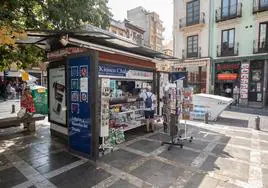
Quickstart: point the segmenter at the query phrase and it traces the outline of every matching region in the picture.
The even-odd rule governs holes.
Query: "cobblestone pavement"
[[[237,188],[241,187],[252,188],[268,187],[268,133],[241,126],[233,126],[223,125],[225,122],[220,119],[218,123],[206,125],[201,122],[188,121],[188,134],[194,136],[193,143],[185,142],[184,148],[175,147],[170,150],[165,146],[161,146],[161,141],[168,141],[169,137],[160,131],[149,134],[145,134],[141,131],[137,130],[135,134],[131,132],[127,134],[127,141],[115,149],[115,151],[100,158],[96,163],[72,154],[68,152],[67,147],[62,141],[57,138],[51,138],[47,121],[39,122],[36,133],[32,133],[24,132],[22,128],[6,129],[0,132],[0,188],[13,187],[84,187],[112,187],[116,188],[135,187],[163,187],[194,188],[198,187],[203,188]],[[242,122],[233,120],[237,125]]]

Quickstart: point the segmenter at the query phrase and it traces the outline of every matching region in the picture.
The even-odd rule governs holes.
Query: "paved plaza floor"
[[[114,152],[105,155],[96,162],[71,154],[68,150],[66,145],[59,139],[50,137],[49,125],[47,120],[38,123],[37,131],[34,133],[23,132],[22,128],[15,128],[0,130],[0,188],[15,187],[21,188],[26,187],[72,187],[76,188],[93,187],[133,188],[138,187],[146,187],[211,188],[237,188],[241,187],[254,188],[268,187],[268,133],[264,131],[257,131],[253,129],[242,126],[235,126],[244,121],[234,121],[234,126],[225,123],[226,120],[206,125],[201,122],[193,121],[188,121],[188,134],[194,136],[194,140],[192,143],[186,142],[184,148],[174,147],[169,151],[166,146],[161,146],[161,141],[169,141],[169,136],[165,134],[160,130],[154,133],[146,134],[141,130],[127,133],[127,141],[116,148]],[[239,120],[239,116],[234,112],[227,112],[227,116],[233,114]]]

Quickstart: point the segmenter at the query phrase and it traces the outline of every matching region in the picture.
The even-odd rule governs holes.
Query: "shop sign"
[[[119,77],[135,79],[144,80],[153,80],[153,73],[151,72],[135,70],[129,70],[128,68],[116,66],[110,65],[99,65],[99,75],[108,76]]]
[[[247,99],[248,97],[248,89],[249,73],[249,63],[243,63],[241,66],[241,83],[240,98],[243,99]]]
[[[232,64],[228,63],[224,64],[220,63],[216,66],[217,71],[228,70],[235,70],[240,69],[240,63],[234,63]]]
[[[177,69],[182,68],[193,67],[197,67],[202,66],[200,67],[207,66],[207,61],[199,61],[197,62],[188,62],[175,64],[173,68],[176,70]]]
[[[69,54],[72,54],[84,52],[87,50],[85,48],[69,47],[67,48],[65,48],[57,50],[52,52],[48,52],[47,55],[48,60],[50,61],[54,59],[60,58]]]
[[[120,76],[125,77],[127,73],[129,70],[125,68],[121,67],[112,66],[108,65],[99,65],[99,75],[105,75],[116,76]]]

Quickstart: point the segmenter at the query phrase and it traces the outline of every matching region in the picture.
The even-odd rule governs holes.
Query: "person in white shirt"
[[[154,126],[154,116],[156,104],[156,99],[155,95],[151,92],[151,86],[148,86],[146,90],[146,92],[142,92],[140,95],[140,96],[143,100],[145,105],[145,110],[144,110],[146,122],[146,131],[149,132],[154,132],[155,127]],[[150,128],[151,125],[151,130]]]

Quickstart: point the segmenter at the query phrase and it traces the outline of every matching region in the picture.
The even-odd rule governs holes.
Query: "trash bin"
[[[48,95],[47,88],[40,86],[35,86],[31,87],[32,96],[34,101],[35,109],[37,114],[48,114]]]

